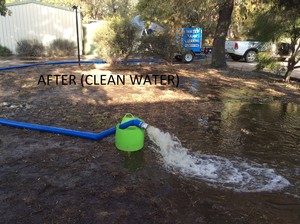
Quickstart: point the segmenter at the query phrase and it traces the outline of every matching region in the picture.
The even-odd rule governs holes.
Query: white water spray
[[[147,129],[148,135],[151,141],[157,146],[152,148],[160,155],[161,159],[168,171],[176,171],[185,176],[203,180],[211,184],[231,189],[242,192],[249,192],[272,191],[280,190],[289,185],[289,181],[283,177],[276,174],[274,170],[266,168],[256,163],[252,162],[234,161],[218,156],[192,153],[182,146],[178,138],[167,133],[162,132],[157,128],[150,126]]]

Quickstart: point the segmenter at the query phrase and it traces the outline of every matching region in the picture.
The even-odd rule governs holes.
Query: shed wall
[[[53,40],[57,38],[64,38],[72,41],[77,42],[75,12],[61,9],[33,3],[23,4],[7,7],[12,12],[11,16],[1,17],[0,15],[0,45],[8,47],[15,55],[16,51],[17,42],[23,39],[37,39],[43,42],[44,45],[48,45]],[[82,26],[80,16],[78,12],[79,21],[80,43],[80,48],[82,51]]]

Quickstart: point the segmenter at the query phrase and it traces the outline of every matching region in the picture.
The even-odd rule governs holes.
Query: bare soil
[[[299,223],[300,205],[299,199],[275,192],[249,193],[239,193],[211,187],[166,171],[150,148],[151,141],[146,137],[144,150],[130,154],[116,150],[114,143],[114,135],[97,142],[73,137],[0,126],[0,211],[1,223],[186,223]],[[256,102],[275,100],[300,104],[300,83],[285,84],[280,78],[271,75],[253,72],[243,72],[231,69],[215,70],[195,63],[187,65],[182,64],[166,65],[118,65],[113,67],[106,65],[81,65],[41,66],[0,72],[0,117],[13,120],[85,131],[98,132],[114,126],[121,121],[125,113],[130,112],[152,125],[181,137],[185,133],[193,132],[192,123],[204,114],[210,114],[222,110],[222,98],[226,97],[226,90],[230,88],[251,90],[247,96]],[[79,81],[76,85],[49,84],[51,85],[38,84],[41,75],[76,75],[76,80],[80,80],[82,74],[89,75],[124,75],[128,78],[132,75],[178,75],[179,81],[178,86],[157,84],[135,85],[128,83],[124,85],[94,85],[82,87]],[[183,137],[182,142],[188,148],[193,142],[185,142]]]

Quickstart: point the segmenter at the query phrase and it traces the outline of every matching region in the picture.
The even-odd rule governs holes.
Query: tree
[[[5,0],[1,0],[0,3],[0,15],[2,16],[6,16],[8,10],[7,9],[5,5]]]
[[[219,14],[218,23],[214,37],[213,49],[212,56],[212,61],[211,65],[214,67],[224,67],[226,66],[225,55],[225,42],[229,27],[231,23],[231,18],[234,6],[234,0],[226,0],[219,4]]]
[[[296,0],[287,1],[277,0],[272,0],[271,2],[265,3],[265,10],[256,13],[253,20],[251,29],[250,29],[248,34],[259,40],[264,41],[279,40],[284,38],[290,40],[290,54],[288,60],[287,70],[284,76],[285,82],[290,82],[291,73],[295,69],[295,65],[300,61],[300,22],[299,13],[300,7]]]
[[[286,82],[290,82],[291,72],[297,67],[295,66],[300,60],[300,19],[299,15],[300,7],[298,0],[282,1],[284,0],[277,0],[278,2],[279,7],[282,11],[282,16],[287,22],[288,28],[287,26],[285,30],[282,35],[286,35],[290,38],[291,44],[291,53],[288,62],[287,70],[284,77]]]
[[[247,21],[248,20],[254,16],[252,15],[259,11],[264,10],[265,7],[264,0],[250,0],[252,1],[246,0],[240,0],[238,1],[236,0],[235,3],[232,16],[232,21],[229,29],[228,38],[231,39],[235,40],[246,39],[248,38],[247,34],[248,30]]]
[[[137,10],[140,14],[143,20],[144,20],[156,23],[168,29],[172,32],[178,32],[183,27],[197,27],[201,26],[203,30],[203,38],[213,36],[216,26],[216,19],[217,11],[215,5],[216,0],[189,0],[185,1],[177,0],[172,0],[168,1],[162,0],[139,0],[137,6]]]
[[[120,15],[109,18],[96,32],[95,35],[95,41],[99,47],[99,54],[101,58],[111,63],[116,63],[119,59],[123,60],[127,63],[128,58],[134,51],[137,45],[138,39],[138,29],[131,21],[129,17],[122,17]]]
[[[103,19],[106,17],[110,17],[118,15],[125,16],[127,16],[131,14],[135,5],[135,1],[133,0],[41,0],[44,2],[48,2],[53,4],[62,6],[70,8],[74,5],[78,6],[81,8],[81,12],[83,16],[83,19],[88,20],[98,20]]]
[[[225,41],[231,21],[231,17],[234,5],[234,0],[206,0],[202,1],[196,0],[183,1],[177,0],[166,1],[162,0],[140,0],[138,6],[138,11],[141,13],[142,17],[151,21],[158,23],[163,26],[168,26],[171,31],[175,32],[183,27],[195,26],[197,27],[201,26],[203,29],[203,36],[214,36],[214,40],[212,60],[212,65],[215,67],[222,67],[226,66],[225,57]],[[218,17],[218,23],[215,21]]]

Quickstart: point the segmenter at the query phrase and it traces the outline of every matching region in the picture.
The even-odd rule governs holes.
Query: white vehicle
[[[246,62],[253,62],[255,61],[257,57],[257,53],[266,49],[265,43],[257,41],[226,41],[225,44],[225,50],[227,54],[229,54],[234,61],[238,61],[243,58],[244,58]]]

